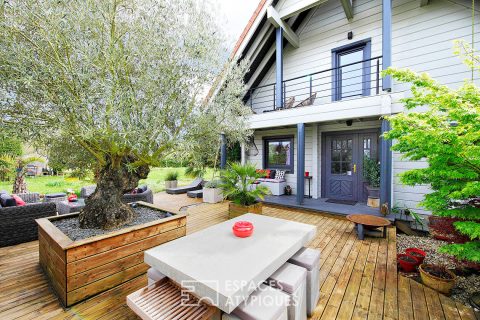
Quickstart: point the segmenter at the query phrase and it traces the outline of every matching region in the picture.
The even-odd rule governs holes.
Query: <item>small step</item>
[[[143,288],[127,296],[127,304],[138,316],[144,320],[207,320],[216,312],[217,308],[202,302],[192,295],[182,291],[182,288],[167,278],[165,278],[152,285]]]

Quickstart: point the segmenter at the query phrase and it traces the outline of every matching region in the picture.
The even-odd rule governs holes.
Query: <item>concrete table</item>
[[[246,214],[238,217],[151,249],[145,252],[145,262],[152,267],[175,281],[195,295],[216,306],[226,313],[230,313],[292,256],[314,238],[316,231],[316,226],[254,214]],[[254,226],[253,236],[246,238],[240,238],[233,236],[232,227],[235,222],[243,220],[252,222]]]

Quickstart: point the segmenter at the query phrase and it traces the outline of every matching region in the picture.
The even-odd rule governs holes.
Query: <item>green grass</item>
[[[40,176],[36,177],[26,177],[28,192],[37,192],[43,194],[62,192],[66,192],[68,189],[72,189],[78,194],[83,186],[91,185],[95,183],[94,181],[90,179],[82,180],[65,176]],[[140,184],[146,184],[155,192],[159,192],[165,189],[164,181],[168,172],[173,171],[179,172],[178,181],[179,186],[188,184],[194,179],[185,176],[185,168],[152,168],[148,178],[140,181]],[[0,181],[0,190],[12,191],[12,181]],[[205,179],[209,180],[212,175],[212,170],[208,170]]]

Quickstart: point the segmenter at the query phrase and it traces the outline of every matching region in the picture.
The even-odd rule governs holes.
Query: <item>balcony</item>
[[[285,80],[282,82],[283,89],[282,104],[278,105],[276,97],[276,84],[272,83],[256,87],[250,89],[247,95],[248,102],[254,113],[258,114],[281,110],[301,108],[301,107],[322,105],[334,102],[356,99],[380,94],[382,84],[382,80],[380,74],[382,67],[382,57],[378,56],[373,58],[346,64],[339,67],[332,68]]]

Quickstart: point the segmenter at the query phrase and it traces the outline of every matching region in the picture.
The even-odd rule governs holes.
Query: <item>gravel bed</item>
[[[397,253],[404,253],[406,248],[415,247],[423,250],[427,253],[424,263],[428,263],[442,265],[453,270],[457,267],[451,256],[444,254],[438,252],[438,248],[447,243],[430,237],[409,236],[402,234],[397,234]],[[473,273],[469,275],[457,275],[456,285],[453,289],[450,297],[454,300],[466,305],[470,306],[469,301],[471,294],[480,291],[480,274],[476,273]],[[412,279],[420,283],[422,283],[420,276],[418,272],[406,273],[398,271],[403,275]]]
[[[80,240],[96,236],[110,233],[114,231],[120,230],[124,228],[138,225],[146,223],[171,216],[172,214],[168,212],[164,211],[157,210],[141,206],[132,209],[137,213],[137,214],[135,219],[130,223],[118,228],[108,230],[98,229],[81,229],[79,225],[79,221],[78,217],[76,217],[52,221],[53,224],[58,228],[73,241]]]
[[[397,253],[405,253],[405,249],[409,248],[414,247],[421,249],[426,252],[426,257],[423,263],[433,264],[437,264],[445,266],[449,269],[454,269],[456,266],[450,255],[443,254],[438,252],[438,248],[446,243],[443,241],[437,240],[431,237],[410,236],[403,234],[397,234]]]

